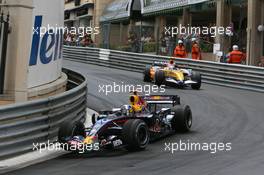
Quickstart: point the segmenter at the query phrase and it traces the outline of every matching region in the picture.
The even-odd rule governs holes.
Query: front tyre
[[[173,106],[172,110],[171,110],[173,114],[174,112],[174,116],[172,120],[172,127],[175,131],[184,132],[189,132],[192,126],[192,113],[190,107],[187,105],[178,105],[174,107]]]
[[[151,77],[150,73],[151,69],[151,66],[146,66],[146,67],[144,71],[144,82],[151,82]]]
[[[123,129],[123,140],[127,146],[126,147],[127,150],[130,151],[135,151],[144,150],[147,146],[149,143],[150,137],[148,127],[144,121],[139,119],[135,119],[133,120],[129,120],[124,124]]]
[[[193,81],[197,83],[191,85],[192,89],[197,90],[199,90],[201,88],[202,78],[200,73],[196,72],[192,72],[191,79]]]
[[[165,81],[165,73],[163,71],[159,70],[155,73],[155,84],[159,86],[161,86]]]
[[[85,127],[83,123],[81,122],[74,122],[74,123],[71,121],[64,121],[60,126],[58,134],[58,139],[59,143],[66,143],[68,138],[70,138],[74,136],[81,136],[85,137],[86,136],[85,131]]]

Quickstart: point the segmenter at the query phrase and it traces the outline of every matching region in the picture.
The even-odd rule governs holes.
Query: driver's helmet
[[[124,115],[129,115],[129,110],[130,112],[131,106],[129,105],[124,105],[122,106],[121,107],[121,114]]]
[[[171,58],[167,64],[167,67],[171,70],[175,68],[175,63],[173,57],[172,60]]]
[[[145,107],[145,101],[139,96],[137,92],[132,93],[135,95],[130,96],[129,100],[130,102],[131,107],[130,112],[134,112],[139,113],[143,111]]]

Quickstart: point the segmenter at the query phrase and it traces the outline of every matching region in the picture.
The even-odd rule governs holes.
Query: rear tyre
[[[92,116],[92,124],[94,125],[96,122],[96,117],[94,113]]]
[[[161,86],[165,81],[165,73],[164,72],[159,70],[159,72],[158,70],[155,74],[155,84],[159,86]]]
[[[123,129],[123,140],[127,146],[126,147],[127,150],[130,151],[137,151],[144,150],[147,146],[149,142],[150,139],[148,127],[144,121],[139,119],[135,119],[133,120],[129,120],[124,124]]]
[[[189,132],[192,126],[192,113],[190,107],[187,105],[178,105],[172,108],[172,112],[174,113],[174,116],[172,120],[172,127],[177,133],[177,131],[182,132]]]
[[[85,127],[83,123],[81,122],[77,122],[73,123],[70,121],[66,121],[64,122],[63,122],[60,126],[58,134],[58,139],[59,143],[64,143],[68,142],[65,140],[70,137],[77,136],[81,136],[85,137],[86,136],[85,131]]]
[[[144,82],[151,82],[151,77],[150,73],[151,69],[151,66],[146,66],[146,67],[144,71]]]
[[[191,85],[192,89],[198,90],[202,87],[201,86],[202,81],[201,83],[202,77],[201,79],[201,74],[197,72],[192,72],[191,79],[193,81],[198,82],[196,83]]]

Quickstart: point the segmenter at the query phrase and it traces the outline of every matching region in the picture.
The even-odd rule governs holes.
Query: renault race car
[[[198,90],[201,88],[201,83],[202,79],[200,73],[193,71],[190,69],[181,69],[179,68],[175,65],[173,60],[170,60],[169,63],[165,62],[155,62],[150,66],[146,66],[144,73],[144,82],[153,82],[157,85],[160,86],[164,84],[167,85],[171,85],[169,84],[175,85],[181,88],[188,86],[191,86],[193,89]]]
[[[62,124],[59,130],[59,142],[68,145],[66,150],[71,151],[77,151],[70,148],[76,148],[83,151],[83,147],[90,148],[96,148],[95,150],[87,149],[85,152],[95,151],[109,149],[125,148],[130,151],[142,150],[146,148],[150,141],[175,133],[177,131],[184,132],[188,132],[192,125],[192,113],[189,105],[180,105],[180,98],[177,96],[142,96],[132,95],[130,98],[130,105],[124,105],[119,108],[112,109],[111,111],[104,111],[100,112],[98,118],[93,115],[92,120],[93,125],[89,128],[85,128],[81,122],[73,123],[71,121],[67,121]]]

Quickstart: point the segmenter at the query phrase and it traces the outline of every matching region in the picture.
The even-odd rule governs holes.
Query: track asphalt
[[[173,175],[177,174],[182,175],[225,175],[229,174],[236,175],[262,175],[264,171],[264,94],[234,89],[203,84],[202,89],[199,91],[189,89],[181,90],[173,88],[166,88],[166,93],[171,95],[176,94],[181,97],[182,103],[190,105],[194,117],[192,132],[185,134],[178,134],[158,141],[151,144],[145,151],[132,153],[122,150],[111,152],[97,153],[99,154],[77,156],[70,153],[49,161],[28,167],[8,174],[13,175],[120,175]],[[79,63],[64,61],[64,67],[80,72],[88,78],[88,107],[95,110],[110,109],[128,103],[128,93],[114,93],[107,95],[99,91],[99,85],[111,85],[115,82],[121,84],[144,85],[141,74]],[[208,151],[176,151],[173,155],[170,151],[165,151],[165,143],[178,143],[181,141],[187,143],[187,142],[196,143],[232,143],[232,151],[219,151],[213,154]]]

